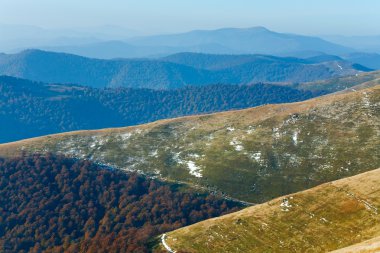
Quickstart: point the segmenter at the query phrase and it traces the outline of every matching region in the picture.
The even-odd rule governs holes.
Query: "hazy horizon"
[[[352,0],[335,0],[334,2],[323,0],[313,3],[297,0],[282,2],[271,0],[265,2],[238,0],[234,1],[220,0],[211,0],[206,2],[198,0],[192,1],[187,0],[179,2],[172,0],[151,1],[115,0],[97,2],[86,0],[79,2],[71,0],[63,2],[55,0],[16,0],[12,1],[0,0],[0,24],[11,25],[23,25],[34,26],[50,30],[67,30],[99,28],[114,27],[135,31],[135,35],[148,35],[166,33],[176,33],[194,30],[210,30],[228,27],[244,28],[262,26],[277,32],[320,36],[327,35],[361,36],[372,35],[380,35],[380,18],[377,14],[377,10],[380,9],[380,2],[373,0],[364,0],[359,2]]]

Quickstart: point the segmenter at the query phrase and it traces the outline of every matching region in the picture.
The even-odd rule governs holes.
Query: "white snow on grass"
[[[368,93],[367,92],[363,92],[363,103],[365,108],[370,108],[371,104],[370,100],[369,99]]]
[[[188,154],[188,158],[189,157],[197,159],[200,158],[200,155],[195,153],[190,153],[192,154]]]
[[[279,139],[281,137],[281,133],[279,132],[279,128],[274,128],[272,129],[273,135],[273,136],[275,139]]]
[[[262,158],[262,153],[260,152],[255,152],[257,153],[253,153],[249,155],[251,159],[254,159],[255,161],[260,163],[261,162],[262,162],[261,156]]]
[[[191,161],[187,161],[187,165],[189,170],[189,174],[194,176],[198,178],[202,178],[203,177],[202,173],[202,169],[198,166],[194,163],[196,162]]]
[[[235,138],[232,139],[229,144],[234,147],[236,151],[240,152],[240,151],[244,150],[244,148],[241,141],[237,140],[236,136]]]
[[[90,139],[92,139],[92,141],[90,145],[91,148],[95,148],[97,145],[98,147],[103,145],[105,144],[107,140],[106,141],[106,137],[102,136],[94,136]]]
[[[288,198],[284,198],[282,201],[282,204],[281,202],[280,206],[282,210],[282,211],[286,212],[290,211],[290,209],[292,206],[290,203]]]
[[[177,152],[179,153],[174,153],[172,157],[175,162],[179,164],[184,164],[184,159],[183,161],[180,157],[181,152]]]
[[[128,133],[120,134],[121,139],[124,141],[128,140],[132,136],[132,132],[126,132]]]
[[[151,151],[149,154],[150,157],[154,157],[157,158],[158,156],[158,149],[154,149],[156,150]]]
[[[246,130],[246,133],[250,135],[251,134],[255,131],[255,128],[251,126],[250,127],[249,125],[248,130]]]
[[[196,164],[194,161],[187,161],[180,158],[180,157],[181,152],[173,153],[172,159],[178,164],[186,164],[187,168],[188,166],[189,174],[198,178],[199,178],[203,177],[202,173],[202,169],[198,166]],[[192,156],[193,158],[197,158],[201,157],[197,154],[191,154],[188,156]]]
[[[292,138],[294,145],[297,145],[298,144],[299,130],[298,130],[294,131],[294,132],[292,136]]]
[[[226,128],[227,130],[228,131],[232,132],[235,131],[235,128],[233,127],[228,127]]]

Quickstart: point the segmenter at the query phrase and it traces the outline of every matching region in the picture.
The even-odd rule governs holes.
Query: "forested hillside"
[[[78,161],[59,156],[49,154],[45,156],[36,155],[8,160],[0,159],[0,252],[83,252],[148,252],[147,244],[149,239],[161,233],[229,212],[237,210],[238,204],[210,195],[191,192],[179,186],[145,178],[134,174],[129,175],[123,172],[106,169],[87,161]]]
[[[84,129],[93,129],[134,125],[149,122],[156,120],[194,114],[207,113],[235,109],[239,109],[271,103],[293,102],[303,100],[326,93],[323,89],[312,91],[306,91],[298,90],[288,87],[260,84],[247,86],[215,85],[200,87],[187,87],[182,89],[157,91],[153,90],[121,88],[117,89],[98,89],[76,86],[51,85],[8,77],[0,77],[0,142],[5,142],[54,133]]]

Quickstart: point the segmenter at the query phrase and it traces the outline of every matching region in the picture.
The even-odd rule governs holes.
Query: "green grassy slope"
[[[369,89],[339,95],[335,94],[293,104],[271,105],[245,110],[165,120],[134,127],[96,131],[84,131],[55,135],[8,144],[0,145],[0,155],[13,156],[22,152],[56,152],[80,158],[85,158],[122,169],[135,171],[164,179],[184,182],[214,191],[223,192],[229,196],[250,202],[261,203],[279,196],[307,189],[322,183],[358,174],[380,166],[380,85]]]
[[[165,238],[165,243],[173,250],[184,252],[307,252],[325,252],[341,248],[373,238],[380,235],[380,168],[373,171],[322,185],[312,189],[276,199],[266,203],[245,209],[232,214],[208,220],[168,233]]]

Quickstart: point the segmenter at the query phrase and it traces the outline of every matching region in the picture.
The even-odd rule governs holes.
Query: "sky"
[[[374,0],[225,0],[0,0],[0,24],[7,24],[30,25],[53,29],[62,28],[93,27],[109,25],[113,25],[140,31],[145,34],[181,32],[196,29],[212,29],[224,27],[241,27],[264,26],[275,31],[313,35],[380,35],[380,0]]]

